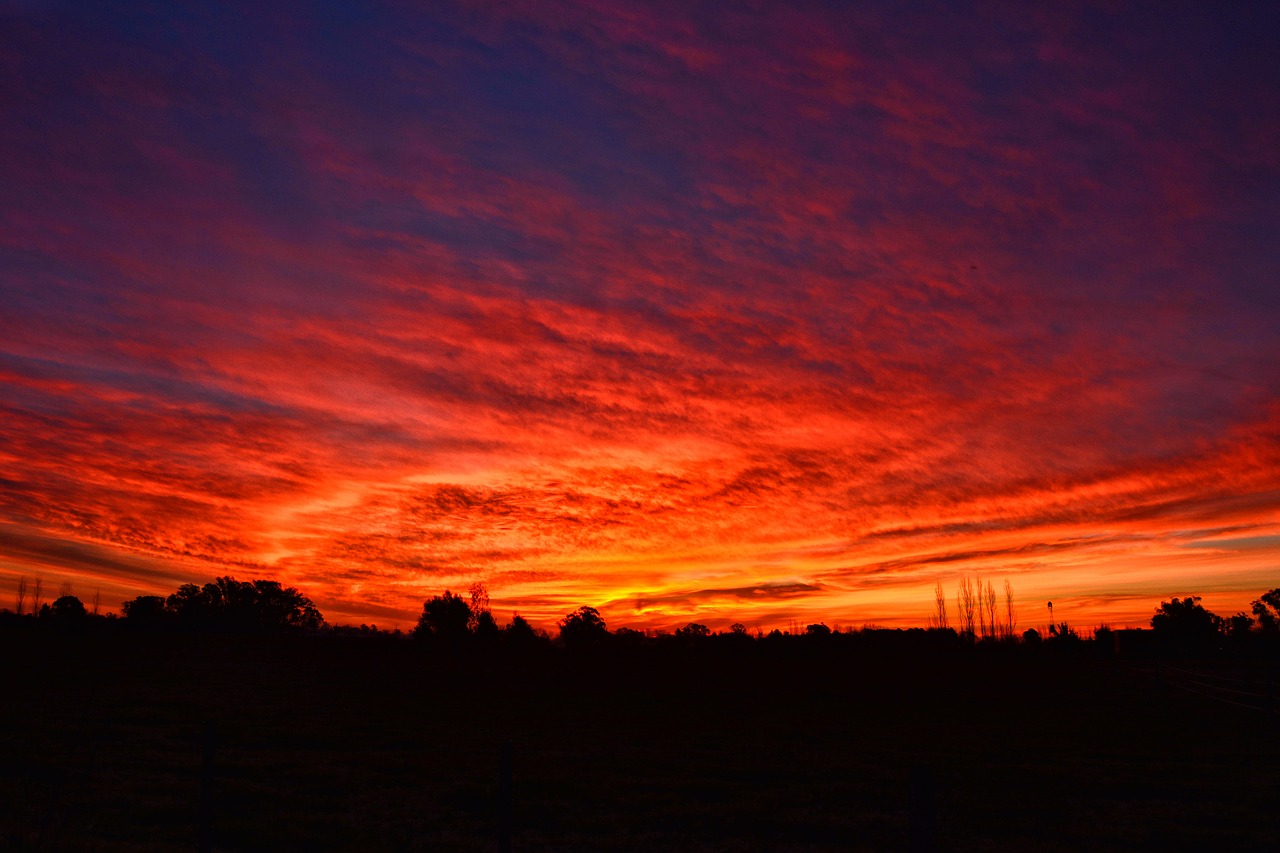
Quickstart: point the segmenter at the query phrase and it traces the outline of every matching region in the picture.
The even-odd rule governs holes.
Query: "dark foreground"
[[[499,850],[502,744],[511,743],[511,850],[749,851],[905,850],[914,836],[940,850],[1280,850],[1280,740],[1275,716],[1207,701],[1130,673],[1105,656],[1030,654],[1014,649],[917,654],[806,654],[803,649],[735,656],[688,653],[646,659],[552,655],[462,660],[427,655],[411,643],[386,640],[107,638],[6,639],[4,684],[0,691],[0,848],[60,850]]]

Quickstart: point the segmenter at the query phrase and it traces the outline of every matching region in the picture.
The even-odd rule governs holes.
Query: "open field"
[[[798,851],[907,849],[911,773],[931,775],[938,850],[1280,849],[1280,741],[1274,716],[1211,703],[1123,673],[1109,659],[1004,651],[980,656],[960,649],[931,655],[809,654],[803,647],[730,656],[696,652],[634,659],[552,656],[449,661],[425,655],[411,643],[386,640],[277,640],[111,637],[93,639],[8,637],[0,725],[0,847],[7,849],[194,850],[202,840],[215,850],[496,850],[500,751],[513,745],[513,850],[665,850]],[[201,803],[205,745],[213,747],[211,798]]]

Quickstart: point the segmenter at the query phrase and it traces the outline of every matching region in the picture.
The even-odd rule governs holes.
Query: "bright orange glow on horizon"
[[[123,13],[72,21],[55,9],[2,12],[0,46],[8,96],[0,151],[0,447],[0,606],[10,606],[20,577],[102,598],[103,606],[223,575],[277,579],[308,594],[330,621],[411,627],[426,597],[483,580],[500,623],[517,611],[542,628],[581,604],[597,606],[611,626],[925,625],[939,580],[950,597],[966,575],[1013,583],[1022,628],[1047,624],[1046,600],[1074,627],[1146,625],[1159,600],[1194,594],[1225,617],[1280,583],[1280,231],[1273,190],[1280,185],[1280,65],[1269,38],[1227,11],[1171,11],[1154,32],[1139,15],[1100,22],[1066,7],[992,21],[963,5],[899,18],[843,8],[714,14],[614,4],[442,4],[433,11],[380,7],[358,21],[309,23],[278,51],[272,15],[251,8],[227,31],[210,10],[170,10],[146,26]]]

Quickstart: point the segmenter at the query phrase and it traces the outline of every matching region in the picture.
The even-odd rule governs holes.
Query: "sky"
[[[1145,625],[1161,600],[1190,594],[1227,616],[1280,583],[1280,51],[1280,6],[1264,3],[698,3],[694,2],[80,3],[0,0],[0,607],[13,607],[19,580],[77,594],[113,611],[123,600],[221,576],[277,579],[306,593],[332,622],[410,628],[426,597],[484,582],[500,623],[517,611],[542,628],[581,604],[598,607],[611,627],[924,625],[938,582],[950,600],[964,577],[1013,586],[1020,629],[1065,620],[1074,626]]]

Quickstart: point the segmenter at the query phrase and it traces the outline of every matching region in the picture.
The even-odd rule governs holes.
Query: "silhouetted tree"
[[[477,640],[482,644],[491,644],[499,639],[501,632],[490,610],[486,609],[475,615],[473,633]]]
[[[440,642],[456,644],[465,641],[469,635],[472,613],[468,602],[447,589],[443,595],[434,597],[423,603],[423,611],[413,631],[414,636],[420,639],[430,639]]]
[[[256,580],[252,582],[253,593],[246,596],[247,607],[253,616],[250,622],[256,628],[274,631],[284,629],[316,630],[323,625],[324,619],[313,603],[294,588],[284,588],[278,581]]]
[[[976,635],[976,619],[980,609],[978,603],[978,593],[975,589],[975,583],[969,577],[965,577],[960,580],[957,602],[960,623],[959,628],[961,634],[972,640]]]
[[[690,640],[699,640],[704,639],[710,636],[710,630],[707,626],[700,623],[693,622],[688,624],[681,628],[676,630],[675,635],[681,639]]]
[[[610,645],[615,651],[624,654],[633,653],[651,646],[650,639],[643,631],[622,626],[611,633]]]
[[[1239,612],[1223,621],[1223,630],[1230,649],[1235,652],[1243,652],[1251,648],[1256,640],[1254,619],[1250,614]]]
[[[605,621],[594,607],[582,606],[560,620],[557,624],[561,640],[569,647],[583,647],[598,643],[607,638],[609,634]]]
[[[1013,641],[1016,635],[1016,626],[1017,622],[1016,613],[1014,605],[1014,595],[1012,586],[1009,580],[1005,578],[1004,584],[1005,618],[1004,635],[1007,640]]]
[[[270,633],[293,629],[316,629],[324,622],[312,603],[293,588],[284,588],[278,581],[260,580],[242,582],[230,577],[222,577],[204,586],[203,593],[209,600],[218,626],[237,631],[255,633],[266,632]]]
[[[214,619],[213,604],[210,598],[196,583],[181,584],[166,600],[165,610],[174,617],[176,623],[186,628],[203,629],[210,627]]]
[[[983,638],[996,638],[999,632],[996,620],[997,598],[990,581],[979,581],[978,588],[980,609],[985,613],[980,619],[983,624]]]
[[[754,642],[753,638],[744,624],[739,622],[732,624],[727,632],[723,632],[717,635],[720,638],[731,647],[742,649],[748,647]]]
[[[146,627],[151,628],[159,626],[165,622],[167,614],[165,598],[160,596],[147,595],[123,602],[122,607],[122,612],[127,624],[139,627]]]
[[[505,633],[508,637],[513,638],[519,637],[535,639],[537,636],[536,632],[528,621],[518,614],[513,614],[512,621],[506,626]]]
[[[473,633],[479,631],[482,614],[489,614],[490,604],[490,597],[486,586],[481,581],[470,584],[468,591],[470,601],[469,605],[470,615],[468,626]],[[496,625],[490,613],[488,622],[496,629]]]
[[[486,586],[480,582],[475,582],[468,589],[470,599],[468,627],[479,645],[483,647],[491,647],[499,641],[501,632],[490,610],[490,597]]]
[[[310,600],[296,589],[283,587],[279,582],[266,580],[240,581],[228,576],[200,586],[185,583],[166,599],[164,605],[165,618],[177,626],[188,630],[239,633],[275,633],[296,630],[315,630],[324,624],[323,617]],[[155,616],[154,605],[149,595],[125,603],[125,614],[128,619],[133,614],[145,621]]]
[[[929,618],[929,626],[933,628],[944,629],[948,628],[948,619],[945,592],[944,591],[941,580],[937,580],[935,588],[935,614]]]
[[[1275,588],[1265,593],[1252,603],[1252,612],[1257,622],[1259,631],[1265,635],[1274,636],[1280,634],[1280,588]]]
[[[59,597],[47,607],[47,611],[43,611],[42,615],[47,614],[54,624],[62,628],[71,628],[83,625],[88,617],[86,609],[78,597],[68,594]]]
[[[1190,596],[1184,599],[1174,598],[1170,601],[1161,603],[1151,621],[1151,626],[1158,642],[1168,651],[1180,653],[1206,653],[1216,648],[1222,631],[1222,619],[1200,605],[1201,598],[1197,596]]]
[[[999,615],[999,599],[991,581],[978,577],[962,577],[959,582],[955,602],[957,614],[957,632],[969,639],[1000,639],[1011,640],[1015,638],[1016,620],[1014,609],[1012,587],[1008,580],[1004,580],[1004,616]],[[929,628],[946,629],[949,623],[945,593],[939,580],[935,587],[935,610],[928,620]]]
[[[824,623],[814,623],[806,626],[805,635],[812,637],[830,637],[833,631]]]

